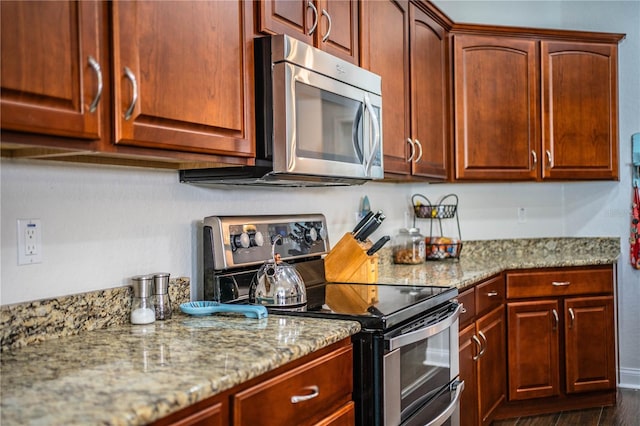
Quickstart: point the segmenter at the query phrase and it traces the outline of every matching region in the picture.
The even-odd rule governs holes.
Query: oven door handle
[[[461,395],[464,389],[464,381],[458,381],[451,386],[455,388],[456,393],[453,399],[447,408],[434,419],[430,422],[424,426],[439,426],[445,423],[452,415],[457,408],[460,401]]]
[[[427,339],[445,330],[453,325],[455,321],[457,321],[460,315],[462,308],[462,304],[457,304],[456,308],[451,315],[442,321],[414,331],[398,336],[392,338],[388,340],[388,348],[390,351],[419,341]],[[457,329],[454,331],[457,333]]]

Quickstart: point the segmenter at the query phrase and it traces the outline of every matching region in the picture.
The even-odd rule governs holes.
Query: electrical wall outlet
[[[42,227],[40,219],[18,219],[17,224],[18,265],[33,264],[42,262],[42,240],[41,236],[42,232]]]
[[[517,210],[517,222],[520,223],[526,223],[527,219],[526,214],[526,208],[524,207],[519,207]]]

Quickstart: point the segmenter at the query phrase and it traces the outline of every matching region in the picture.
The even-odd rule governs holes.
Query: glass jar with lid
[[[425,239],[418,228],[409,228],[411,229],[402,228],[394,239],[393,246],[393,261],[397,264],[419,264],[425,261],[426,255]]]

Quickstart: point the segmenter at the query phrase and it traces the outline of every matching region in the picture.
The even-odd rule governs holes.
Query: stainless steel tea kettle
[[[249,296],[250,303],[253,303],[275,308],[292,309],[300,308],[305,306],[307,301],[305,284],[301,276],[293,265],[280,261],[279,256],[275,254],[275,247],[277,243],[282,237],[278,235],[274,237],[272,244],[272,259],[266,261],[258,271],[251,284]]]

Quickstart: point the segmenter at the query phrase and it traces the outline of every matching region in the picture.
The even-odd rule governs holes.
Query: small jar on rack
[[[426,256],[425,239],[418,228],[409,228],[411,229],[402,228],[394,239],[392,251],[393,253],[393,261],[397,264],[419,264],[425,261]]]

